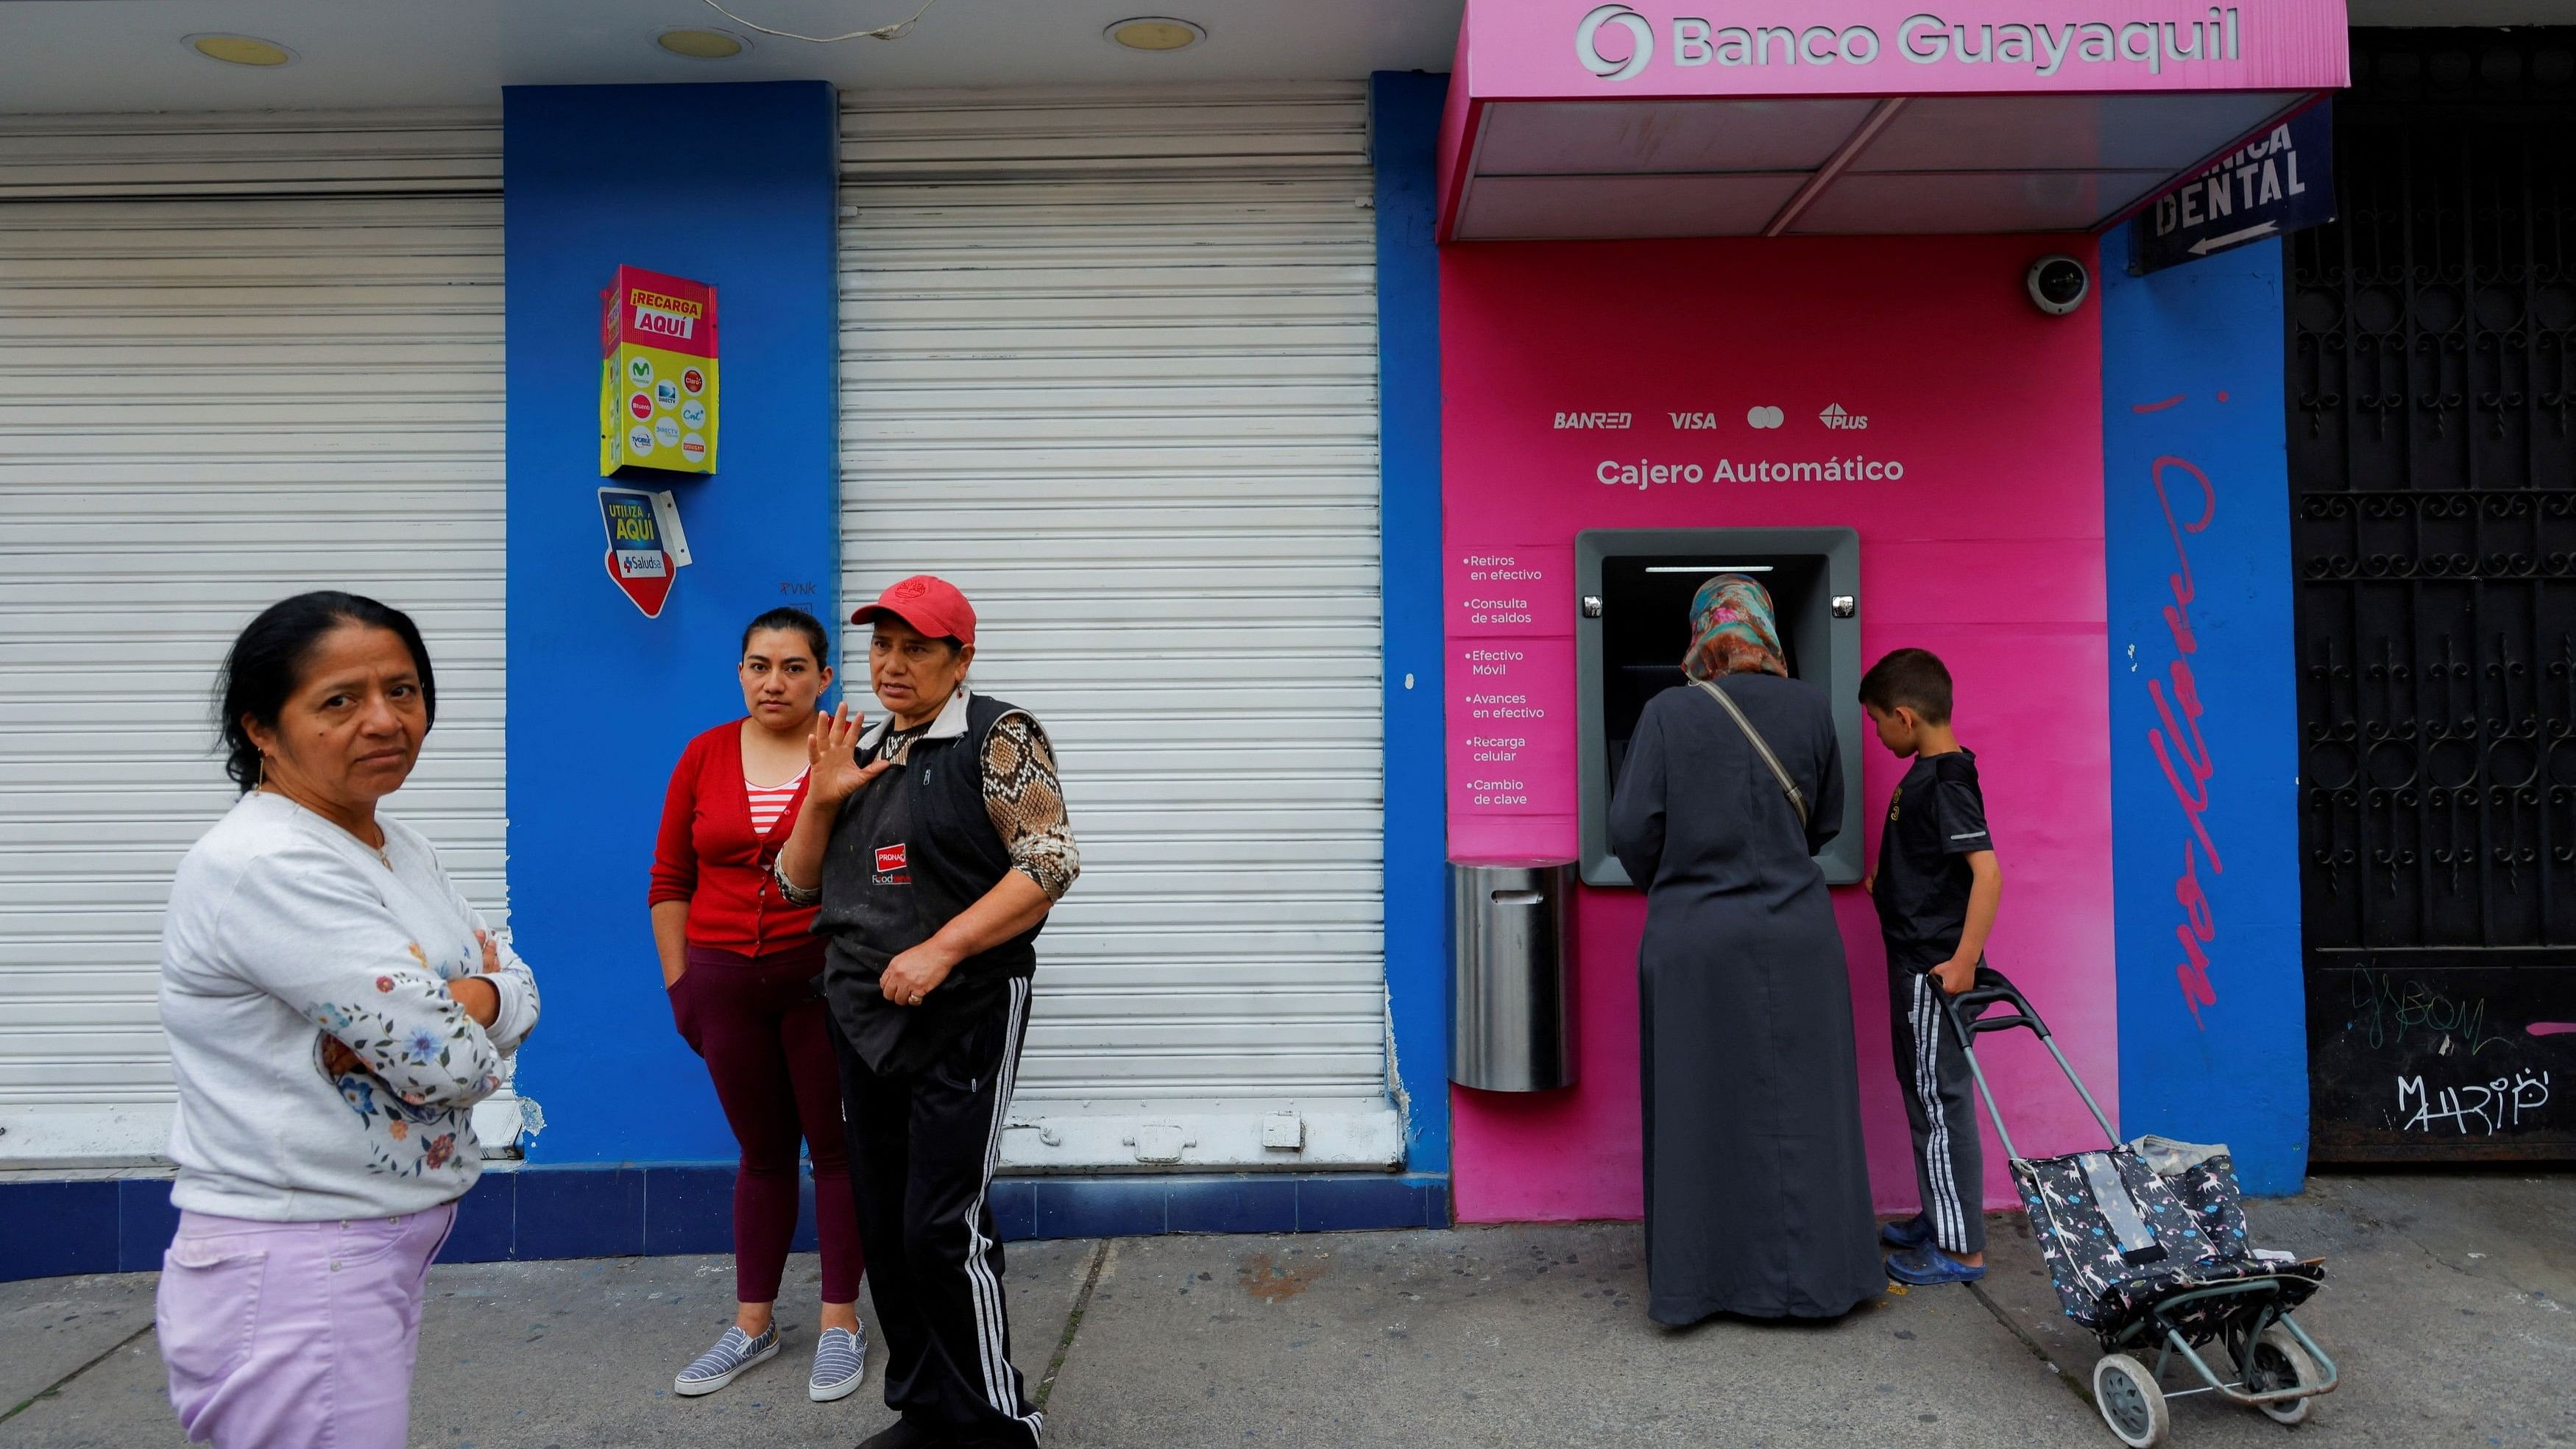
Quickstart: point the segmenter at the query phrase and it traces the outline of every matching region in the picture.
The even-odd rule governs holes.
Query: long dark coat
[[[1772,775],[1722,705],[1696,686],[1670,689],[1647,702],[1616,788],[1610,818],[1612,847],[1649,902],[1639,963],[1650,1316],[1681,1325],[1721,1312],[1757,1317],[1835,1317],[1883,1289],[1859,1110],[1853,1023],[1844,951],[1815,851],[1837,833],[1842,811],[1841,766],[1829,703],[1815,685],[1766,674],[1735,674],[1722,681],[1810,801],[1810,824],[1803,830]]]

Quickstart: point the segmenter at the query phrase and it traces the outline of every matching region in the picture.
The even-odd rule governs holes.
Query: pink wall
[[[1575,854],[1571,542],[1590,527],[1853,526],[1860,532],[1864,662],[1900,644],[1933,648],[1955,672],[1961,740],[1977,752],[2007,886],[1990,957],[2028,990],[2107,1111],[2116,1111],[2097,308],[2044,318],[2023,297],[2025,265],[2048,249],[2092,250],[2062,238],[1921,238],[1475,244],[1442,250],[1444,544],[1449,560],[1449,845],[1454,858]],[[1455,1089],[1454,1198],[1460,1218],[1475,1221],[1637,1217],[1641,1203],[1635,963],[1644,903],[1635,891],[1586,891],[1579,905],[1579,1086],[1530,1096]],[[1916,1197],[1901,1103],[1891,1067],[1883,956],[1868,899],[1852,887],[1834,893],[1849,958],[1873,1182],[1883,1210],[1910,1210]],[[2036,1041],[1992,1038],[1984,1058],[2025,1152],[2071,1151],[2099,1135]],[[1825,462],[1903,465],[1899,481],[1715,482],[1716,467]],[[1865,770],[1869,846],[1900,763],[1869,742]],[[1599,482],[1605,463],[1700,467],[1702,480],[1631,485]],[[1988,1203],[2013,1201],[1989,1130]],[[1828,429],[1818,415],[1835,403],[1867,426]],[[1751,427],[1749,409],[1779,407],[1780,426]],[[1505,724],[1489,717],[1495,698],[1524,699]],[[1714,428],[1676,427],[1672,413],[1712,414]],[[1471,577],[1501,557],[1509,583]]]

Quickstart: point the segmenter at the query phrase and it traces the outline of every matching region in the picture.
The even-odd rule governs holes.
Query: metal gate
[[[2288,250],[2288,447],[2297,592],[2304,921],[2314,1156],[2321,1161],[2576,1157],[2576,386],[2576,30],[2355,32],[2353,90],[2336,104],[2339,222],[2292,238]]]

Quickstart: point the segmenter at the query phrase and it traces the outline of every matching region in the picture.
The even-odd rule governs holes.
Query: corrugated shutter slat
[[[211,752],[210,687],[234,631],[261,607],[302,587],[339,586],[386,599],[420,619],[439,672],[441,714],[419,774],[389,808],[430,835],[467,893],[493,911],[503,907],[502,251],[498,115],[483,113],[12,118],[0,133],[0,519],[0,963],[0,1109],[83,1110],[166,1102],[171,1089],[154,1004],[161,909],[177,859],[233,799]],[[149,1138],[151,1113],[116,1119]],[[122,1156],[150,1156],[161,1143],[141,1139]]]
[[[1167,1116],[1197,1135],[1173,1166],[1385,1165],[1401,1159],[1400,1128],[1387,1104],[1381,866],[1383,828],[1374,245],[1361,87],[1270,85],[1117,92],[931,93],[850,98],[843,117],[842,345],[845,593],[854,600],[915,571],[951,577],[976,600],[982,625],[978,686],[1033,709],[1060,752],[1086,871],[1042,942],[1038,994],[1005,1161],[1025,1168],[1154,1165],[1122,1132]],[[1346,1124],[1300,1154],[1263,1151],[1243,1123],[1287,1109]]]

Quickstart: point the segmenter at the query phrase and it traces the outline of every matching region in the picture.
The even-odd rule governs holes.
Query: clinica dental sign
[[[2129,272],[2141,274],[2185,263],[2331,221],[2337,215],[2333,182],[2331,102],[2323,102],[2277,125],[2152,201],[2131,223]]]

